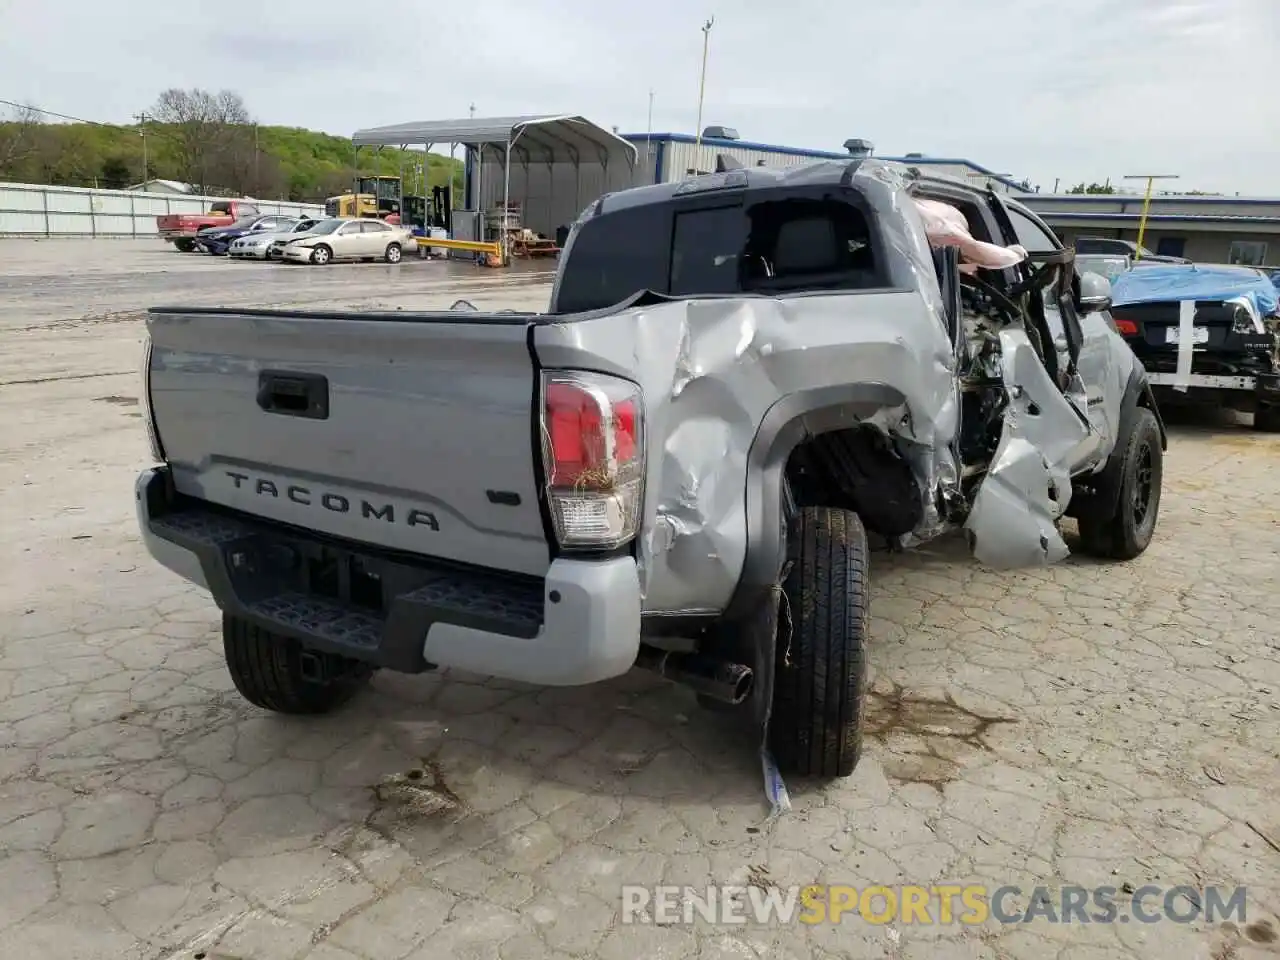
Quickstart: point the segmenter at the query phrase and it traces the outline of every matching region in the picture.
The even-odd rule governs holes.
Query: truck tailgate
[[[380,547],[538,576],[545,574],[550,560],[536,487],[533,441],[534,368],[526,345],[527,321],[520,315],[450,314],[345,315],[162,309],[150,312],[150,392],[157,432],[180,493],[272,520]]]

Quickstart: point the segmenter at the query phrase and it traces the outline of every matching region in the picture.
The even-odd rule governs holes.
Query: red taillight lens
[[[606,546],[624,543],[636,534],[643,480],[642,406],[638,387],[628,381],[599,374],[556,371],[544,373],[543,391],[544,461],[550,505],[557,533],[563,546]]]
[[[1112,317],[1118,333],[1123,336],[1138,336],[1138,329],[1136,323],[1131,320],[1120,318]]]

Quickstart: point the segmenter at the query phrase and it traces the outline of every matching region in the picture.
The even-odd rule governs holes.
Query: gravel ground
[[[308,721],[269,716],[238,699],[222,664],[218,613],[210,600],[149,561],[135,531],[131,484],[148,457],[137,402],[142,310],[157,303],[408,308],[472,299],[479,307],[541,307],[550,276],[425,262],[316,268],[224,262],[145,241],[0,241],[0,800],[0,957],[240,960],[541,960],[545,958],[938,958],[1260,960],[1280,954],[1280,594],[1277,590],[1280,442],[1232,421],[1173,425],[1158,540],[1140,560],[1116,567],[1074,558],[1055,568],[1009,574],[982,569],[950,541],[908,555],[874,558],[869,749],[855,776],[837,784],[791,783],[794,810],[768,823],[758,762],[718,716],[702,713],[682,690],[637,675],[592,688],[548,691],[455,674],[382,676],[342,714]],[[963,923],[724,924],[622,925],[621,884],[1017,885],[1004,909],[1023,910],[1038,885],[1057,900],[1063,887],[1248,887],[1245,922],[1138,922],[1124,905],[1113,923]],[[1169,903],[1185,917],[1192,901],[1179,893]]]

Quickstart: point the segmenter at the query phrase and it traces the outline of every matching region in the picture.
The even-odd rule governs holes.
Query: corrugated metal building
[[[1280,265],[1280,198],[1257,198],[1173,195],[1152,197],[1143,244],[1157,254],[1181,256],[1203,263],[1237,263],[1253,265]],[[1067,244],[1081,237],[1105,237],[1136,241],[1143,202],[1142,195],[1059,195],[1033,194],[1018,198],[1043,217]]]
[[[849,150],[835,151],[790,147],[719,137],[703,137],[700,144],[693,134],[668,133],[622,134],[623,138],[634,144],[637,150],[637,185],[678,181],[690,176],[714,171],[716,156],[723,153],[732,156],[746,166],[782,168],[822,159],[845,159],[852,155]],[[937,173],[989,184],[1002,193],[1023,193],[1028,186],[966,159],[933,157],[913,153],[903,156],[880,158],[912,165]]]

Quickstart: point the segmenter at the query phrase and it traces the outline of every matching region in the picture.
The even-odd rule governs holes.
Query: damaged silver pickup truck
[[[706,705],[736,705],[786,772],[847,776],[860,756],[868,614],[868,532],[900,548],[963,529],[979,561],[1010,566],[1052,563],[1068,554],[1058,521],[1075,516],[1084,550],[1123,561],[1144,551],[1157,523],[1165,434],[1142,369],[1109,322],[1106,280],[1074,273],[1072,256],[1024,206],[969,186],[867,158],[778,170],[740,169],[608,195],[583,212],[562,255],[549,312],[320,313],[159,307],[149,314],[145,395],[155,463],[137,481],[138,518],[148,549],[161,564],[209,590],[223,611],[225,659],[240,693],[262,708],[288,713],[323,713],[343,703],[377,668],[415,673],[442,666],[545,685],[580,685],[647,668],[693,688]],[[992,270],[965,259],[965,243],[931,242],[925,209],[959,211],[972,244],[1013,251],[1012,266]]]

